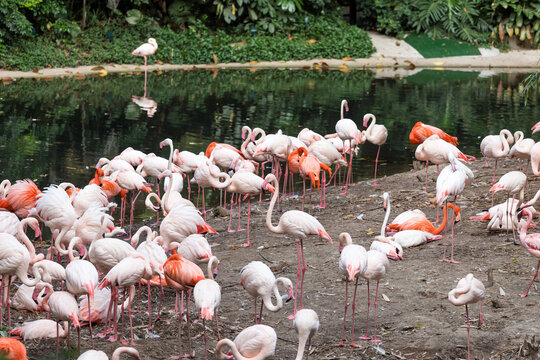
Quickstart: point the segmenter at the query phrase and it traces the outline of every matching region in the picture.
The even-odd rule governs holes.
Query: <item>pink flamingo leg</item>
[[[520,294],[520,297],[525,297],[527,296],[532,285],[538,274],[539,269],[540,265],[540,259],[537,265],[536,270],[536,271],[530,284],[526,292],[522,294]]]
[[[206,218],[205,201],[205,189],[203,186],[202,191],[202,198],[203,214],[204,219],[206,222]]]
[[[355,306],[356,296],[358,284],[359,277],[356,277],[355,288],[353,297],[352,310],[352,323],[351,338],[351,342],[350,346],[355,347],[359,347],[359,345],[354,342],[354,336],[355,316]]]
[[[446,257],[446,243],[447,233],[448,225],[447,227],[446,225],[444,230],[445,232],[443,238],[443,257],[440,261],[444,262],[448,262],[449,261]],[[447,209],[447,201],[446,199],[444,209]],[[445,224],[447,225],[447,223]]]
[[[303,179],[303,190],[302,205],[302,211],[304,211],[304,207],[305,193],[305,179]]]
[[[147,282],[148,300],[148,313],[149,321],[148,330],[151,330],[152,328],[152,324],[151,305],[151,293],[150,282]],[[131,292],[131,289],[130,290]]]
[[[261,303],[258,322],[260,324],[262,324],[262,320],[263,306],[264,302],[262,300]]]
[[[454,260],[453,255],[454,236],[454,230],[455,214],[455,210],[456,197],[458,196],[454,196],[454,207],[452,208],[451,233],[452,238],[451,253],[451,258],[449,262],[452,263],[459,263],[459,262]]]
[[[344,341],[343,343],[345,327],[346,317],[348,305],[348,285],[349,281],[350,280],[346,279],[346,284],[345,299],[344,314],[340,342],[334,346],[345,346]],[[354,310],[353,313],[354,315]]]
[[[124,301],[123,301],[122,300],[121,311],[121,330],[120,341],[123,345],[127,345],[127,343],[124,339],[124,309]],[[124,288],[123,296],[123,300],[126,298],[126,289]]]
[[[300,246],[302,258],[302,273],[301,286],[300,305],[300,309],[304,308],[303,307],[303,286],[306,269],[306,267],[303,249],[303,241],[304,240],[300,239]]]
[[[140,191],[139,190],[137,194],[134,198],[131,203],[130,222],[130,232],[129,239],[127,240],[131,239],[132,235],[131,230],[132,230],[132,226],[134,211],[134,205],[140,193]],[[133,198],[133,194],[132,192],[132,196]]]
[[[234,193],[233,193],[230,200],[230,213],[229,211],[230,217],[229,215],[228,231],[229,233],[234,232],[236,231],[234,230],[231,229],[232,216],[233,202],[234,197]]]
[[[374,305],[374,335],[372,339],[371,338],[371,342],[375,342],[376,343],[381,341],[381,340],[376,338],[376,319],[377,307],[377,303],[378,291],[379,281],[377,281],[376,291],[376,295]]]
[[[425,183],[425,193],[427,193],[427,188],[428,172],[429,160],[427,160],[426,163],[426,168]]]
[[[159,277],[160,279],[160,291],[161,289],[160,299],[158,307],[158,310],[156,318],[154,319],[154,323],[155,322],[160,318],[162,306],[162,301],[164,296],[164,292],[163,287],[161,280],[161,277]]]
[[[218,317],[218,313],[217,310],[215,310],[215,314],[216,324],[217,338],[219,342],[221,339],[221,337],[219,331]]]
[[[90,294],[88,294],[88,304],[89,322],[89,328],[91,340],[91,345],[93,350],[94,348],[93,332],[92,327],[92,322],[91,313],[92,315],[91,308],[91,303]]]
[[[317,206],[315,207],[320,208],[326,208],[325,193],[326,182],[326,178],[325,174],[326,174],[324,170],[322,170],[321,180],[322,184],[322,187],[320,199],[320,204]]]
[[[468,360],[470,360],[470,326],[468,309],[468,305],[466,303],[465,306],[466,310],[467,326],[467,344],[468,356]]]
[[[131,301],[129,301],[128,304],[128,312],[130,323],[130,345],[135,345],[134,341],[133,340],[133,327],[132,316],[131,305]],[[129,290],[129,297],[131,298],[134,289],[133,285]],[[149,310],[149,317],[151,320],[151,315]],[[150,307],[150,300],[149,302],[149,309]]]
[[[248,193],[248,203],[247,228],[247,242],[242,245],[246,247],[249,246],[250,246],[250,200],[251,198]]]
[[[301,266],[300,257],[301,259],[300,250],[300,244],[297,240],[296,244],[297,246],[297,255],[298,265],[297,274],[297,278],[295,286],[294,299],[294,313],[287,318],[292,319],[293,319],[296,314],[297,310],[297,302],[298,296],[297,298],[298,289],[298,285],[300,281],[301,271]]]
[[[365,335],[359,337],[359,339],[363,340],[367,340],[371,339],[368,335],[369,316],[370,300],[369,279],[367,282],[367,302],[366,321],[366,330]]]
[[[375,163],[375,167],[374,180],[372,184],[370,185],[374,186],[378,186],[379,184],[376,183],[377,167],[379,154],[380,152],[380,148],[381,146],[379,145],[377,154]]]
[[[113,329],[114,335],[110,336],[108,340],[108,341],[112,342],[116,342],[118,338],[117,319],[118,300],[119,296],[119,291],[116,287],[114,298],[113,311],[113,317],[111,320],[113,324],[114,328]]]
[[[206,329],[205,322],[205,318],[203,318],[204,339],[205,349],[205,359],[207,360],[208,358],[207,354],[208,354],[207,340]]]
[[[245,231],[246,229],[241,228],[241,203],[242,197],[241,199],[241,194],[238,194],[238,224],[237,231]]]
[[[346,195],[347,193],[348,187],[350,182],[352,182],[352,166],[353,154],[352,148],[348,151],[350,151],[350,156],[349,167],[347,173],[345,184],[345,191],[339,195]]]
[[[257,298],[254,298],[254,323],[257,324],[258,324],[257,311]]]

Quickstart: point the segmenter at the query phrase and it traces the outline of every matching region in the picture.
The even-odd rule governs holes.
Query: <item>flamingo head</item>
[[[320,189],[320,184],[319,173],[317,172],[310,172],[309,175],[310,178],[312,183],[317,190],[317,193]]]

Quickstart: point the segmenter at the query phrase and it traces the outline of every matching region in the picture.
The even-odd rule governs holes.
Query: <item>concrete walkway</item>
[[[466,70],[477,71],[486,70],[491,73],[502,72],[517,72],[532,71],[540,69],[540,50],[523,50],[500,53],[496,50],[486,49],[481,50],[482,56],[463,56],[426,59],[406,42],[374,32],[368,32],[377,51],[370,58],[354,59],[349,61],[338,59],[318,59],[299,61],[277,62],[262,62],[190,65],[172,65],[168,64],[147,66],[149,71],[165,71],[198,68],[204,69],[267,68],[292,69],[321,68],[335,69],[345,71],[352,69],[369,69],[377,73],[377,77],[407,76],[424,69]],[[75,68],[64,68],[42,69],[37,72],[7,71],[0,71],[0,78],[5,84],[17,78],[37,78],[70,77],[83,78],[88,75],[99,76],[105,76],[109,73],[144,72],[144,66],[129,64],[124,65],[111,64],[98,66],[82,66]]]

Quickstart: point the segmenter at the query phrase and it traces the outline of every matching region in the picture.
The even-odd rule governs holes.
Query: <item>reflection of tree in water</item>
[[[409,78],[399,79],[375,79],[371,72],[354,71],[347,73],[336,71],[283,71],[261,70],[254,72],[244,70],[212,72],[201,70],[149,75],[148,84],[153,97],[137,99],[156,103],[143,106],[144,114],[126,89],[139,88],[140,76],[119,75],[81,80],[71,79],[56,79],[47,82],[23,79],[3,87],[0,102],[0,121],[4,130],[0,135],[0,167],[2,177],[13,180],[25,177],[36,179],[39,186],[67,180],[82,185],[91,175],[91,168],[101,156],[113,157],[129,146],[159,154],[158,143],[166,137],[171,137],[178,148],[199,152],[211,141],[226,142],[239,146],[241,126],[260,127],[271,133],[281,129],[289,135],[296,135],[304,126],[324,134],[334,132],[334,126],[339,117],[339,105],[342,99],[347,98],[351,107],[348,116],[359,123],[366,112],[374,113],[389,130],[388,144],[381,151],[381,159],[386,162],[400,163],[406,168],[414,150],[409,146],[407,134],[417,120],[440,127],[459,138],[464,151],[477,154],[476,137],[495,132],[508,125],[514,130],[519,123],[528,130],[527,121],[534,122],[540,117],[538,98],[529,99],[529,105],[524,109],[517,85],[520,78],[503,75],[490,78],[479,78],[477,73],[423,71]],[[374,159],[377,147],[367,145],[361,148],[363,158]],[[373,170],[366,164],[366,175]],[[154,109],[159,102],[159,113]]]

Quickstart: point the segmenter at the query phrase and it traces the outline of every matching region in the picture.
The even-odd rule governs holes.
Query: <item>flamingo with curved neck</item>
[[[353,139],[357,145],[362,143],[361,140],[361,135],[362,135],[354,121],[350,119],[344,118],[344,108],[347,112],[349,111],[348,104],[347,100],[343,99],[341,103],[340,114],[340,120],[336,122],[335,129],[338,137],[344,142],[343,151],[345,155],[345,141],[349,139],[349,145],[348,149],[349,155],[349,164],[346,178],[345,183],[345,191],[340,195],[345,195],[347,192],[349,184],[353,181],[352,171],[353,147]]]
[[[374,180],[371,186],[377,186],[376,180],[378,159],[380,151],[380,147],[387,141],[388,132],[385,126],[380,124],[376,124],[376,118],[374,114],[369,113],[364,116],[363,121],[363,126],[367,127],[366,134],[367,141],[368,141],[378,146],[377,157],[376,155],[375,165]]]
[[[434,235],[438,235],[443,231],[446,226],[448,216],[447,211],[449,207],[453,208],[456,217],[455,221],[459,221],[461,209],[456,205],[455,207],[452,203],[445,205],[443,212],[443,220],[439,227],[435,228],[433,224],[425,218],[421,217],[414,217],[407,220],[402,223],[388,225],[387,228],[394,231],[411,230],[417,230],[429,232]]]
[[[319,319],[317,314],[314,310],[310,309],[303,309],[298,311],[293,321],[293,326],[299,337],[299,341],[296,359],[294,360],[302,360],[304,351],[307,343],[308,350],[306,354],[306,360],[308,360],[309,354],[309,350],[312,338],[318,330],[319,326]]]
[[[486,158],[494,158],[495,162],[492,180],[492,186],[495,182],[495,177],[498,159],[506,157],[509,153],[510,149],[509,145],[514,144],[514,138],[511,132],[506,129],[500,131],[499,135],[489,135],[485,137],[480,144],[480,150],[482,154]],[[487,159],[486,161],[486,168],[487,166]]]
[[[274,356],[277,339],[276,331],[271,327],[266,325],[258,324],[249,327],[241,331],[234,340],[234,342],[229,339],[223,339],[218,342],[216,348],[216,352],[219,358],[223,360],[232,358],[230,356],[222,351],[223,347],[229,347],[235,360],[261,360]]]

